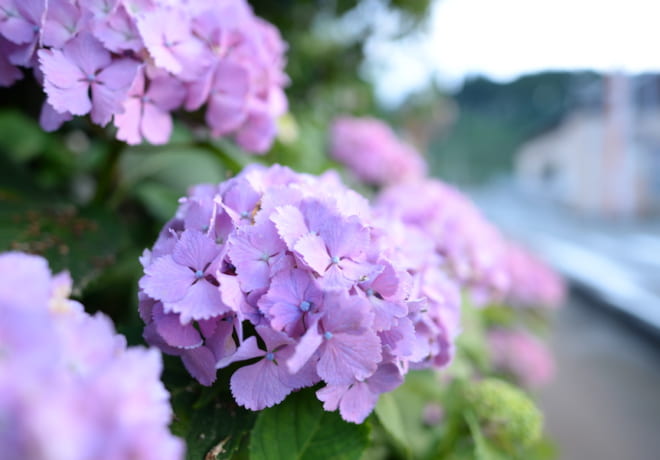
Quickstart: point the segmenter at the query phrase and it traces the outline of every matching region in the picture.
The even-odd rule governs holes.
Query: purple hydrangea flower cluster
[[[4,460],[37,459],[182,459],[184,451],[184,444],[169,432],[168,425],[171,420],[169,395],[159,379],[162,365],[158,350],[137,347],[127,348],[124,337],[116,334],[110,320],[102,315],[89,316],[79,303],[68,299],[72,283],[67,273],[51,276],[46,260],[37,256],[13,252],[0,254],[0,395],[0,451]]]
[[[330,153],[332,157],[344,165],[360,180],[367,183],[377,185],[388,185],[408,180],[422,178],[426,173],[426,165],[424,159],[415,149],[401,141],[387,124],[380,120],[372,118],[339,117],[333,123],[330,130]]]
[[[217,370],[239,362],[243,364],[231,375],[231,391],[238,404],[255,411],[280,403],[292,391],[323,381],[326,385],[316,392],[326,411],[338,410],[345,420],[361,423],[373,409],[380,394],[398,387],[409,368],[443,366],[449,361],[458,327],[459,298],[457,288],[439,272],[422,270],[425,249],[406,237],[401,226],[397,226],[376,216],[365,199],[344,186],[333,172],[318,176],[299,174],[280,166],[265,168],[253,165],[237,176],[218,185],[197,186],[181,202],[177,214],[162,231],[153,248],[146,251],[141,259],[145,273],[140,282],[140,313],[146,324],[145,339],[165,352],[180,356],[187,369],[201,384],[210,385],[215,380]]]
[[[506,263],[511,283],[506,300],[508,304],[518,307],[530,307],[557,308],[562,305],[565,295],[565,286],[561,277],[543,262],[523,247],[510,243],[509,242],[506,255]]]
[[[401,220],[430,242],[431,246],[430,251],[435,254],[444,273],[470,292],[475,303],[481,305],[501,300],[510,288],[511,282],[507,264],[507,244],[495,226],[490,223],[467,197],[452,187],[436,179],[426,179],[392,186],[382,190],[377,199],[377,207],[392,218]]]
[[[510,374],[523,385],[529,388],[542,386],[550,381],[555,371],[555,363],[551,352],[542,342],[532,335],[523,331],[496,329],[489,332],[487,337],[492,363],[496,370]]]
[[[0,0],[0,85],[9,86],[22,77],[19,67],[31,68],[47,94],[40,119],[43,129],[54,130],[73,116],[89,114],[94,123],[104,126],[114,119],[118,139],[137,145],[144,139],[153,144],[163,144],[169,139],[172,128],[171,111],[182,108],[190,112],[205,107],[205,120],[213,136],[234,135],[241,147],[253,152],[264,152],[270,147],[276,132],[276,118],[288,109],[283,89],[288,80],[283,70],[285,46],[277,30],[270,24],[255,16],[245,0],[190,0],[183,2],[159,0]]]

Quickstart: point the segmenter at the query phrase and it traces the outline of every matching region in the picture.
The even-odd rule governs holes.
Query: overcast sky
[[[622,70],[631,72],[660,71],[660,0],[436,0],[427,29],[404,43],[375,42],[369,45],[367,51],[379,63],[377,89],[382,98],[391,104],[408,91],[425,85],[432,74],[450,87],[459,83],[466,75],[478,73],[499,80],[507,81],[525,73],[551,69],[572,69]]]

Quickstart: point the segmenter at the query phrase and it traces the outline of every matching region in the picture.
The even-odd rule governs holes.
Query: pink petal
[[[328,267],[331,263],[331,259],[327,251],[324,241],[317,235],[311,233],[301,237],[294,246],[294,250],[302,259],[307,265],[320,275],[323,275]]]
[[[49,0],[45,23],[42,30],[42,41],[44,45],[55,48],[61,48],[78,33],[81,14],[80,10],[73,4],[65,0]]]
[[[157,332],[169,345],[180,348],[192,348],[199,347],[203,342],[202,338],[191,322],[185,325],[180,323],[179,315],[164,312],[162,307],[154,308],[153,317]]]
[[[369,232],[358,220],[355,216],[345,219],[338,216],[333,216],[323,227],[320,234],[326,244],[331,255],[340,257],[347,256],[354,256],[362,252],[364,247],[368,247],[370,238]]]
[[[364,382],[358,382],[348,389],[341,399],[339,406],[341,416],[344,420],[358,424],[362,423],[373,410],[378,400],[378,395],[373,394],[369,389],[368,385]]]
[[[343,385],[326,385],[326,386],[317,391],[316,395],[319,400],[323,402],[323,406],[324,410],[328,411],[332,411],[337,410],[341,399],[346,392],[349,386]]]
[[[140,126],[143,135],[151,144],[160,145],[167,143],[171,134],[173,124],[170,113],[162,110],[151,103],[144,104],[144,111]]]
[[[257,357],[263,356],[267,353],[258,347],[256,336],[251,336],[241,343],[234,353],[217,361],[216,366],[218,369],[226,367],[235,362],[253,359]]]
[[[321,380],[316,372],[316,363],[310,360],[296,373],[290,373],[287,365],[286,364],[291,356],[295,353],[295,349],[293,345],[288,345],[274,353],[278,364],[279,380],[285,385],[291,388],[297,389],[312,386]]]
[[[261,410],[279,403],[293,390],[280,381],[277,366],[274,362],[264,359],[254,364],[240,368],[233,374],[230,383],[232,394],[238,404],[252,410]]]
[[[33,28],[33,24],[21,17],[9,17],[0,23],[0,33],[8,40],[15,44],[24,44],[32,42],[35,36],[35,32]]]
[[[185,86],[177,79],[169,77],[160,77],[151,79],[148,90],[146,94],[150,100],[152,100],[154,105],[164,111],[170,111],[176,109],[182,104],[186,94]]]
[[[185,297],[179,301],[164,303],[165,308],[181,315],[181,321],[184,323],[194,320],[208,319],[215,316],[219,316],[229,311],[228,307],[222,302],[218,288],[204,280],[200,280],[189,288]]]
[[[387,364],[380,365],[377,371],[367,381],[369,388],[372,393],[379,394],[392,391],[403,383],[403,377],[397,366],[391,363],[385,363]]]
[[[234,325],[231,317],[227,317],[219,320],[215,320],[219,323],[212,335],[206,335],[206,345],[213,353],[216,359],[216,363],[220,360],[235,353],[237,348],[232,335],[234,331]],[[200,327],[204,332],[202,325],[205,321],[199,321]]]
[[[381,359],[381,346],[379,338],[373,333],[369,332],[361,335],[337,334],[324,342],[325,346],[317,366],[317,372],[322,379],[331,384],[349,384],[356,380],[363,380],[374,374]]]
[[[177,263],[196,269],[204,269],[206,265],[215,259],[220,252],[220,248],[209,238],[201,232],[196,230],[188,229],[183,232],[173,252],[172,257]]]
[[[94,34],[104,45],[108,49],[113,52],[120,54],[125,50],[131,50],[137,53],[144,47],[142,40],[133,20],[129,16],[126,12],[123,6],[122,6],[108,17],[94,21],[92,28]]]
[[[237,129],[244,121],[246,117],[245,106],[245,101],[240,98],[233,97],[229,95],[211,93],[205,117],[206,122],[211,127],[213,136],[222,136]]]
[[[212,352],[207,347],[200,347],[189,350],[185,350],[181,355],[182,360],[186,368],[194,378],[198,380],[202,385],[209,386],[215,381],[216,377],[215,358]]]
[[[275,118],[265,111],[252,112],[237,134],[236,139],[237,143],[246,150],[257,153],[265,153],[271,146],[277,132],[277,128]]]
[[[365,299],[360,296],[352,295],[347,295],[343,293],[326,294],[323,310],[328,312],[323,321],[324,328],[333,333],[340,332],[352,334],[360,334],[367,330],[372,325],[373,317],[369,303]]]
[[[97,80],[112,91],[117,92],[119,97],[122,99],[126,97],[137,75],[141,65],[138,61],[127,58],[122,58],[115,60],[105,68],[98,74]]]
[[[120,59],[102,71],[92,85],[92,93],[93,105],[91,113],[91,117],[94,122],[102,126],[106,125],[111,119],[114,114],[122,110],[122,105],[126,99],[129,90],[134,80],[138,70],[139,64],[131,59]]]
[[[89,85],[86,81],[82,81],[84,75],[75,63],[71,62],[60,50],[40,50],[38,53],[41,69],[44,74],[44,87],[47,94],[49,104],[59,113],[68,112],[74,115],[83,115],[91,111],[91,102],[89,96]]]
[[[45,130],[43,131],[52,132],[58,129],[63,123],[72,119],[72,115],[68,112],[62,113],[57,112],[46,100],[42,107],[39,120],[40,126]]]
[[[235,276],[218,273],[216,278],[220,284],[219,288],[223,302],[230,308],[240,316],[248,307],[246,300],[245,295],[241,289],[238,280],[239,279]]]
[[[142,103],[139,98],[131,97],[126,99],[123,105],[123,113],[119,113],[114,116],[114,124],[118,129],[116,135],[117,139],[122,140],[132,145],[136,145],[141,143],[142,139],[140,131],[140,124],[142,113]]]
[[[285,205],[277,208],[270,216],[271,220],[275,225],[279,235],[284,241],[289,249],[292,250],[296,242],[304,235],[308,234],[309,230],[306,223],[303,215],[299,209],[292,205]]]
[[[199,78],[192,81],[188,84],[187,90],[187,94],[185,102],[185,109],[189,111],[194,111],[198,109],[206,102],[209,95],[213,79],[214,72],[213,69],[209,69],[200,76]]]
[[[286,366],[291,374],[295,374],[300,371],[307,362],[312,358],[323,342],[323,336],[319,333],[317,324],[313,323],[309,328],[296,345],[294,354],[286,361]]]
[[[94,76],[99,70],[104,68],[111,64],[112,60],[110,53],[105,49],[99,41],[85,32],[67,43],[63,49],[64,55],[79,67],[83,77]]]
[[[145,269],[145,275],[140,281],[140,286],[146,294],[153,298],[166,302],[175,302],[184,298],[195,279],[194,273],[187,267],[176,263],[170,255],[166,255],[155,260],[150,266]]]
[[[11,64],[8,58],[9,53],[15,49],[13,45],[0,36],[0,86],[9,87],[15,82],[21,79],[23,76],[22,72]]]
[[[353,280],[346,277],[344,271],[336,264],[331,264],[322,277],[318,279],[318,283],[324,290],[333,291],[344,291],[352,288],[357,282],[357,280]]]

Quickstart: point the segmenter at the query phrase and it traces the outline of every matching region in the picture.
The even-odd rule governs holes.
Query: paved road
[[[546,415],[547,429],[560,447],[560,459],[573,460],[660,460],[660,342],[651,339],[617,315],[604,311],[603,307],[582,296],[572,295],[566,307],[558,313],[556,325],[551,344],[557,358],[557,374],[553,383],[540,392],[541,405]]]
[[[474,192],[473,196],[486,214],[491,219],[509,236],[523,243],[540,255],[568,278],[593,292],[606,302],[657,329],[660,335],[660,219],[617,221],[579,215],[569,209],[538,198],[527,196],[510,183],[502,182]]]

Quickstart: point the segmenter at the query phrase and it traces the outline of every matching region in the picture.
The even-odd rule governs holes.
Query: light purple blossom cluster
[[[135,145],[144,139],[153,144],[163,144],[169,139],[172,128],[171,111],[182,108],[189,112],[205,107],[205,120],[213,136],[234,135],[241,147],[253,152],[264,152],[270,147],[276,132],[276,118],[288,109],[283,89],[288,80],[283,70],[285,46],[277,30],[270,24],[255,16],[245,0],[188,0],[184,2],[165,0],[0,0],[0,85],[9,86],[22,77],[19,67],[31,68],[47,94],[40,120],[44,130],[54,130],[73,116],[90,114],[93,123],[104,126],[114,119],[118,139]]]
[[[366,199],[343,186],[334,172],[319,177],[299,174],[278,165],[268,169],[253,165],[235,177],[216,186],[198,186],[182,201],[175,218],[166,225],[152,249],[141,258],[145,273],[140,282],[140,313],[146,324],[145,337],[148,342],[181,357],[188,371],[203,385],[213,384],[217,370],[239,362],[243,364],[231,375],[231,391],[237,403],[257,411],[281,402],[290,392],[323,381],[326,385],[316,392],[327,411],[338,410],[345,420],[361,423],[373,409],[380,394],[398,387],[409,368],[444,366],[451,357],[454,336],[458,333],[459,292],[442,274],[419,269],[424,248],[410,247],[402,225],[392,225],[374,215]]]
[[[339,117],[333,123],[329,132],[330,144],[330,153],[332,157],[347,167],[357,178],[366,183],[381,186],[409,180],[422,178],[426,173],[426,165],[424,159],[415,149],[401,141],[387,124],[380,120],[372,118]]]
[[[557,308],[562,305],[565,295],[565,286],[561,277],[543,262],[523,247],[510,243],[507,248],[506,259],[507,270],[511,281],[506,300],[508,304],[518,307],[530,307]]]
[[[538,339],[529,333],[522,331],[499,329],[489,331],[487,338],[492,362],[496,370],[510,374],[523,385],[530,388],[541,386],[549,382],[554,374],[555,368],[554,359],[549,349]]]
[[[508,291],[511,285],[506,256],[507,244],[495,226],[490,223],[467,197],[452,187],[438,180],[426,179],[392,186],[381,191],[377,199],[377,208],[394,219],[399,219],[419,233],[419,238],[427,239],[430,243],[430,251],[434,253],[444,273],[471,293],[473,302],[479,305],[500,301]]]
[[[116,334],[110,320],[101,314],[90,316],[83,311],[82,305],[68,299],[72,283],[67,273],[51,276],[46,260],[37,256],[13,252],[0,254],[0,399],[0,453],[4,460],[43,459],[56,460],[113,459],[179,459],[183,458],[184,444],[167,429],[172,415],[168,401],[169,395],[159,379],[162,365],[159,352],[138,347],[127,348],[124,337]]]

